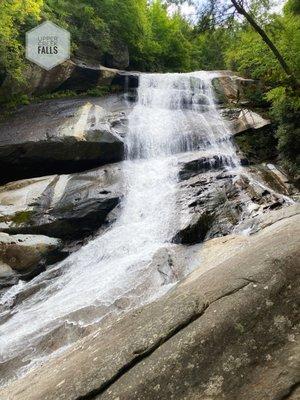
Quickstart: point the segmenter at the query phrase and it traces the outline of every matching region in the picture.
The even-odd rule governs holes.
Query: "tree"
[[[292,72],[279,51],[275,45],[271,40],[263,28],[257,24],[257,23],[250,13],[247,12],[244,6],[244,1],[242,0],[230,0],[233,5],[239,14],[245,17],[246,19],[252,27],[261,37],[273,53],[276,58],[284,71],[287,75],[289,77],[293,78],[294,81],[295,79],[293,75]]]
[[[21,43],[22,39],[24,40],[25,31],[33,27],[39,21],[42,4],[42,0],[26,0],[22,1],[16,0],[4,0],[1,2],[0,13],[0,78],[9,74],[15,79],[20,80],[22,77],[22,71],[24,59],[24,47]]]

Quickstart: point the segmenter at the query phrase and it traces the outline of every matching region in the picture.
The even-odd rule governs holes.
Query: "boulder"
[[[16,81],[9,75],[5,78],[0,88],[0,97],[4,99],[13,95],[24,94],[30,95],[35,94],[40,94],[54,91],[60,87],[71,75],[75,68],[75,62],[68,60],[48,71],[33,63],[27,64],[24,70],[24,82],[20,83]]]
[[[59,258],[59,251],[62,247],[62,243],[60,240],[40,235],[11,235],[1,232],[0,235],[0,260],[14,270],[21,274],[27,274],[38,268],[40,263],[53,262]]]
[[[15,284],[17,284],[19,279],[16,272],[8,265],[4,263],[0,262],[0,289],[3,288],[11,286]]]
[[[124,146],[123,141],[115,127],[122,124],[125,119],[125,114],[121,111],[109,111],[101,105],[82,100],[68,100],[66,101],[49,101],[24,107],[17,112],[8,120],[0,124],[0,168],[3,172],[0,183],[4,183],[14,180],[30,177],[35,177],[57,173],[67,173],[81,171],[111,162],[119,161],[123,159]],[[103,99],[100,104],[108,105]]]
[[[138,86],[138,73],[119,70],[115,68],[110,68],[94,62],[89,62],[76,59],[74,61],[75,65],[74,69],[68,78],[59,86],[58,90],[69,90],[83,92],[96,87],[103,87],[107,88],[112,87],[121,91],[125,91],[129,88]]]
[[[193,152],[186,155],[180,156],[179,173],[179,180],[185,180],[202,173],[215,170],[221,170],[228,166],[233,162],[230,156],[226,157],[225,155],[218,155],[210,154],[206,152]]]
[[[101,226],[107,214],[118,204],[122,193],[120,176],[121,172],[120,164],[112,164],[87,172],[68,175],[55,175],[18,181],[0,187],[0,230],[12,234],[20,233],[29,234],[38,234],[67,239],[74,239],[83,237],[90,234]]]
[[[79,55],[62,63],[48,71],[33,63],[28,63],[23,71],[24,79],[21,83],[14,80],[11,76],[7,75],[4,79],[0,87],[0,98],[4,100],[22,94],[38,96],[43,94],[67,90],[84,92],[96,86],[103,86],[107,88],[111,86],[119,86],[120,90],[125,90],[125,85],[137,87],[138,74],[125,71],[123,70],[128,66],[126,48],[123,48],[123,54],[120,48],[117,57],[111,54],[101,60],[90,59],[87,55],[83,56]]]
[[[225,119],[229,121],[230,132],[231,132],[235,135],[241,134],[246,132],[250,130],[262,130],[262,128],[268,127],[271,125],[271,121],[263,117],[256,112],[250,110],[245,108],[244,109],[236,108],[222,108],[221,113]]]
[[[236,75],[231,71],[219,71],[213,79],[212,83],[215,95],[215,98],[218,103],[223,103],[246,104],[256,102],[257,98],[262,96],[263,91],[263,87],[261,82],[251,79],[247,79]]]
[[[268,400],[288,398],[295,399],[299,380],[299,345],[296,338],[299,328],[299,299],[300,221],[299,215],[281,219],[245,240],[240,237],[230,237],[225,244],[216,239],[210,247],[210,252],[216,250],[215,264],[210,258],[208,270],[201,262],[201,252],[198,268],[166,295],[154,302],[113,321],[103,324],[99,330],[79,341],[61,354],[47,360],[26,376],[11,383],[0,391],[0,397],[9,400],[38,400],[42,398],[50,400],[89,398],[97,400],[114,399],[137,399],[142,400],[157,399],[254,400],[261,399]],[[223,243],[225,247],[222,255]]]

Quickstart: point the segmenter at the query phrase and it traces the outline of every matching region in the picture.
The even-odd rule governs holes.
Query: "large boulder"
[[[1,232],[0,233],[0,262],[8,266],[22,275],[27,275],[40,268],[42,264],[49,262],[55,262],[60,256],[60,250],[62,246],[62,242],[60,240],[40,235],[11,235]]]
[[[98,63],[88,62],[80,60],[74,60],[75,64],[74,69],[68,78],[59,86],[58,90],[69,90],[83,92],[89,89],[93,89],[96,87],[114,88],[114,90],[125,91],[130,88],[134,88],[138,86],[138,73],[119,70],[115,68],[106,67]]]
[[[70,59],[48,71],[32,63],[28,63],[24,69],[22,82],[18,82],[8,75],[4,79],[0,86],[0,98],[3,100],[11,98],[11,96],[17,96],[22,94],[38,96],[44,94],[67,90],[82,92],[86,91],[97,86],[108,88],[112,86],[118,86],[120,90],[124,90],[126,86],[129,87],[136,87],[138,80],[138,73],[132,73],[123,70],[127,67],[126,54],[126,48],[123,52],[120,47],[118,55],[107,54],[106,58],[99,60],[90,59],[87,55]]]
[[[141,400],[158,399],[252,400],[297,399],[297,385],[299,381],[299,345],[297,339],[299,328],[299,300],[300,219],[298,215],[281,219],[248,238],[237,236],[206,243],[210,252],[216,252],[215,262],[204,255],[203,262],[208,262],[209,269],[201,261],[201,251],[199,255],[199,267],[167,294],[159,300],[103,325],[99,329],[69,348],[62,354],[49,359],[26,376],[11,383],[0,392],[0,397],[9,400],[51,400],[88,398],[93,399],[137,399]]]
[[[4,263],[0,262],[0,288],[3,288],[11,286],[18,283],[19,279],[16,272],[8,265]]]
[[[231,71],[218,71],[212,81],[212,83],[217,103],[230,103],[237,104],[237,103],[241,105],[251,103],[255,103],[258,97],[261,97],[264,89],[262,83],[253,79],[249,79],[235,75],[235,73]]]
[[[270,127],[271,123],[270,119],[265,118],[256,112],[250,110],[245,108],[242,109],[238,108],[224,108],[220,110],[223,117],[229,121],[230,132],[236,135],[244,133],[250,130],[263,130],[262,128]]]
[[[70,60],[68,60],[48,71],[33,63],[27,64],[24,70],[24,79],[21,83],[15,80],[8,74],[0,87],[0,98],[4,99],[14,95],[23,94],[31,95],[34,94],[40,94],[54,91],[60,87],[72,74],[75,68],[75,63]]]
[[[76,239],[90,234],[101,226],[106,216],[119,202],[122,192],[120,175],[121,169],[119,164],[112,164],[87,172],[70,175],[55,175],[18,181],[0,187],[0,230],[12,234],[18,233],[39,234],[67,239]]]
[[[34,177],[57,173],[69,173],[83,170],[108,163],[122,160],[124,150],[123,139],[118,133],[116,126],[121,125],[125,119],[125,114],[121,111],[108,111],[104,100],[98,104],[82,100],[68,100],[66,101],[51,101],[27,106],[18,111],[8,120],[0,124],[0,169],[6,173],[1,176],[1,183],[29,177]]]

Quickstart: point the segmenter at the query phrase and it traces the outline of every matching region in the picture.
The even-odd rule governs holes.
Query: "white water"
[[[219,155],[223,160],[225,165],[233,166],[238,164],[234,149],[229,139],[230,134],[214,105],[211,84],[211,76],[204,72],[187,74],[146,74],[141,76],[138,91],[138,100],[129,117],[129,129],[126,137],[127,159],[123,164],[123,177],[126,190],[119,219],[108,231],[95,239],[50,270],[40,275],[29,283],[21,283],[7,291],[1,300],[3,307],[3,315],[7,315],[7,319],[0,327],[0,361],[5,362],[19,355],[26,349],[31,351],[29,359],[38,357],[39,353],[35,349],[36,345],[43,337],[66,323],[80,327],[99,322],[107,313],[118,312],[120,302],[123,309],[135,307],[163,294],[170,286],[162,286],[162,282],[157,271],[152,268],[150,262],[156,251],[172,240],[180,221],[180,212],[177,206],[177,186],[178,164],[177,154],[184,151],[200,150],[206,154]],[[40,284],[41,288],[12,309],[12,314],[9,308],[17,295],[33,288],[39,288]]]

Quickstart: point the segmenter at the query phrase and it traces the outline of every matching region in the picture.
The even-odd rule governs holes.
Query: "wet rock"
[[[187,268],[189,261],[189,255],[185,247],[177,245],[168,245],[158,250],[154,255],[150,264],[150,268],[155,269],[158,273],[160,282],[158,286],[164,285],[173,284],[181,280],[185,276],[187,272]]]
[[[2,232],[0,235],[0,260],[14,270],[21,274],[27,274],[38,268],[39,268],[40,263],[54,262],[60,258],[59,250],[61,249],[62,243],[60,240],[40,235],[10,235]]]
[[[236,169],[225,168],[221,173],[218,169],[205,171],[206,160],[201,151],[186,155],[180,156],[180,173],[181,181],[179,185],[178,208],[180,217],[178,221],[178,230],[172,241],[176,243],[191,244],[200,243],[211,238],[230,234],[233,230],[238,229],[247,221],[270,210],[286,206],[292,203],[285,196],[286,192],[269,189],[269,185],[264,179],[258,180],[256,170],[244,168],[242,173]]]
[[[192,177],[208,171],[214,170],[218,170],[230,165],[230,159],[220,155],[207,154],[204,152],[197,152],[193,153],[189,153],[180,157],[180,161],[179,168],[180,168],[179,177],[180,180],[186,180]]]
[[[109,111],[100,105],[81,100],[75,101],[67,101],[45,102],[41,104],[32,104],[21,109],[7,121],[0,124],[0,167],[3,172],[0,183],[5,183],[9,181],[30,177],[34,177],[57,173],[69,173],[83,170],[108,163],[122,160],[124,148],[122,137],[118,133],[117,126],[121,126],[125,118],[123,111]],[[105,106],[109,104],[102,101]]]
[[[71,344],[93,332],[106,321],[110,321],[126,312],[131,310],[141,304],[145,304],[170,289],[170,285],[174,285],[179,280],[183,279],[190,270],[192,254],[188,247],[172,244],[166,244],[154,252],[150,263],[148,259],[142,269],[141,266],[142,260],[135,265],[130,266],[127,271],[129,277],[131,273],[135,273],[134,285],[111,301],[103,301],[99,299],[94,303],[68,312],[56,320],[44,326],[42,331],[33,340],[30,346],[24,346],[28,339],[24,336],[24,341],[15,345],[19,347],[18,352],[7,355],[0,365],[0,380],[1,384],[7,379],[11,378],[19,373],[21,368],[29,367],[32,359],[49,356],[55,351]],[[19,310],[23,309],[28,301],[34,302],[43,295],[43,291],[55,286],[55,279],[64,273],[67,266],[60,268],[59,264],[49,266],[45,272],[29,282],[24,288],[15,288],[14,296],[7,301],[3,301],[0,308],[1,314],[1,323],[13,319],[15,307],[19,305]]]
[[[242,399],[247,400],[281,398],[283,393],[293,393],[299,379],[297,341],[299,308],[296,301],[299,282],[299,216],[294,216],[275,222],[250,238],[245,245],[242,238],[232,238],[225,245],[225,256],[221,255],[222,242],[214,245],[211,249],[218,248],[217,264],[203,273],[200,254],[199,267],[165,296],[157,301],[133,311],[123,317],[105,324],[98,330],[80,341],[62,354],[50,359],[23,378],[16,380],[0,392],[0,397],[17,400],[38,400],[46,396],[48,400],[94,398],[98,400],[123,398],[145,400],[158,398],[163,399],[192,399],[196,398],[218,400]]]
[[[120,178],[121,169],[117,163],[86,172],[69,175],[56,175],[13,182],[0,188],[0,230],[12,234],[19,233],[38,234],[67,239],[81,238],[90,234],[101,226],[107,215],[119,202],[122,192]]]

